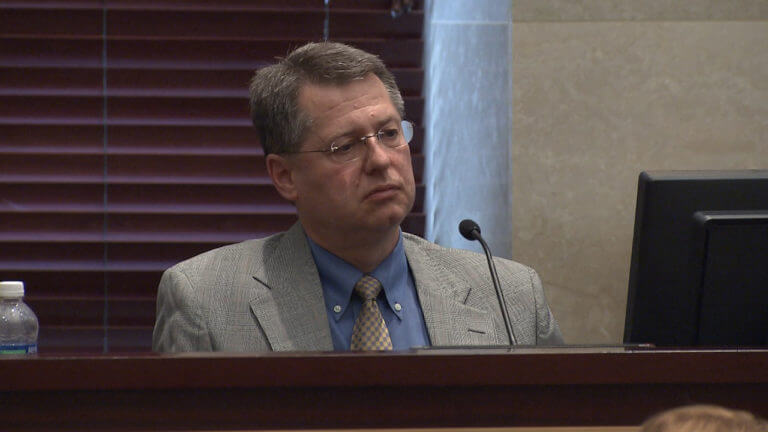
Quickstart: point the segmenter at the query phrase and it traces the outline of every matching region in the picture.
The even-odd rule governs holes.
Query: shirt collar
[[[307,236],[308,243],[315,261],[323,287],[323,292],[326,297],[326,304],[330,306],[330,310],[337,321],[344,314],[352,297],[355,284],[364,274],[353,266],[337,256],[318,245]],[[407,288],[408,266],[404,248],[402,232],[399,232],[398,241],[393,251],[369,274],[381,282],[385,297],[390,308],[398,318],[402,319],[402,313],[394,305],[402,301],[403,291]],[[331,305],[339,305],[340,309],[337,313]]]

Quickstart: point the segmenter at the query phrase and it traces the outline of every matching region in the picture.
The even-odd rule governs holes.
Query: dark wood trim
[[[636,425],[651,414],[670,407],[693,403],[713,403],[747,410],[768,417],[768,350],[672,351],[577,350],[561,349],[435,350],[394,354],[300,353],[253,355],[214,354],[144,355],[82,355],[0,359],[0,413],[4,428],[19,430],[105,429],[110,430],[213,429],[221,430],[293,428],[567,426]]]

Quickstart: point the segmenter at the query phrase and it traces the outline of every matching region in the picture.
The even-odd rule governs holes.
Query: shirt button
[[[336,313],[342,312],[341,311],[342,309],[340,305],[336,305],[333,307],[333,311]]]
[[[402,306],[398,303],[395,303],[394,308],[398,312],[402,310]]]

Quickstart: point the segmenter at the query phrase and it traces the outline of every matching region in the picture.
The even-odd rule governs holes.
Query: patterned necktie
[[[356,284],[354,288],[355,292],[363,299],[363,304],[354,324],[351,340],[350,349],[353,350],[372,351],[377,350],[392,350],[393,348],[389,333],[378,306],[376,299],[382,287],[380,282],[372,276],[364,275]]]

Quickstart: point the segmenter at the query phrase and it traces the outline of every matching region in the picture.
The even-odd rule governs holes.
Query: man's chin
[[[367,229],[376,232],[386,232],[395,228],[398,228],[408,214],[399,209],[399,211],[383,212],[378,212],[367,218],[364,224]]]

